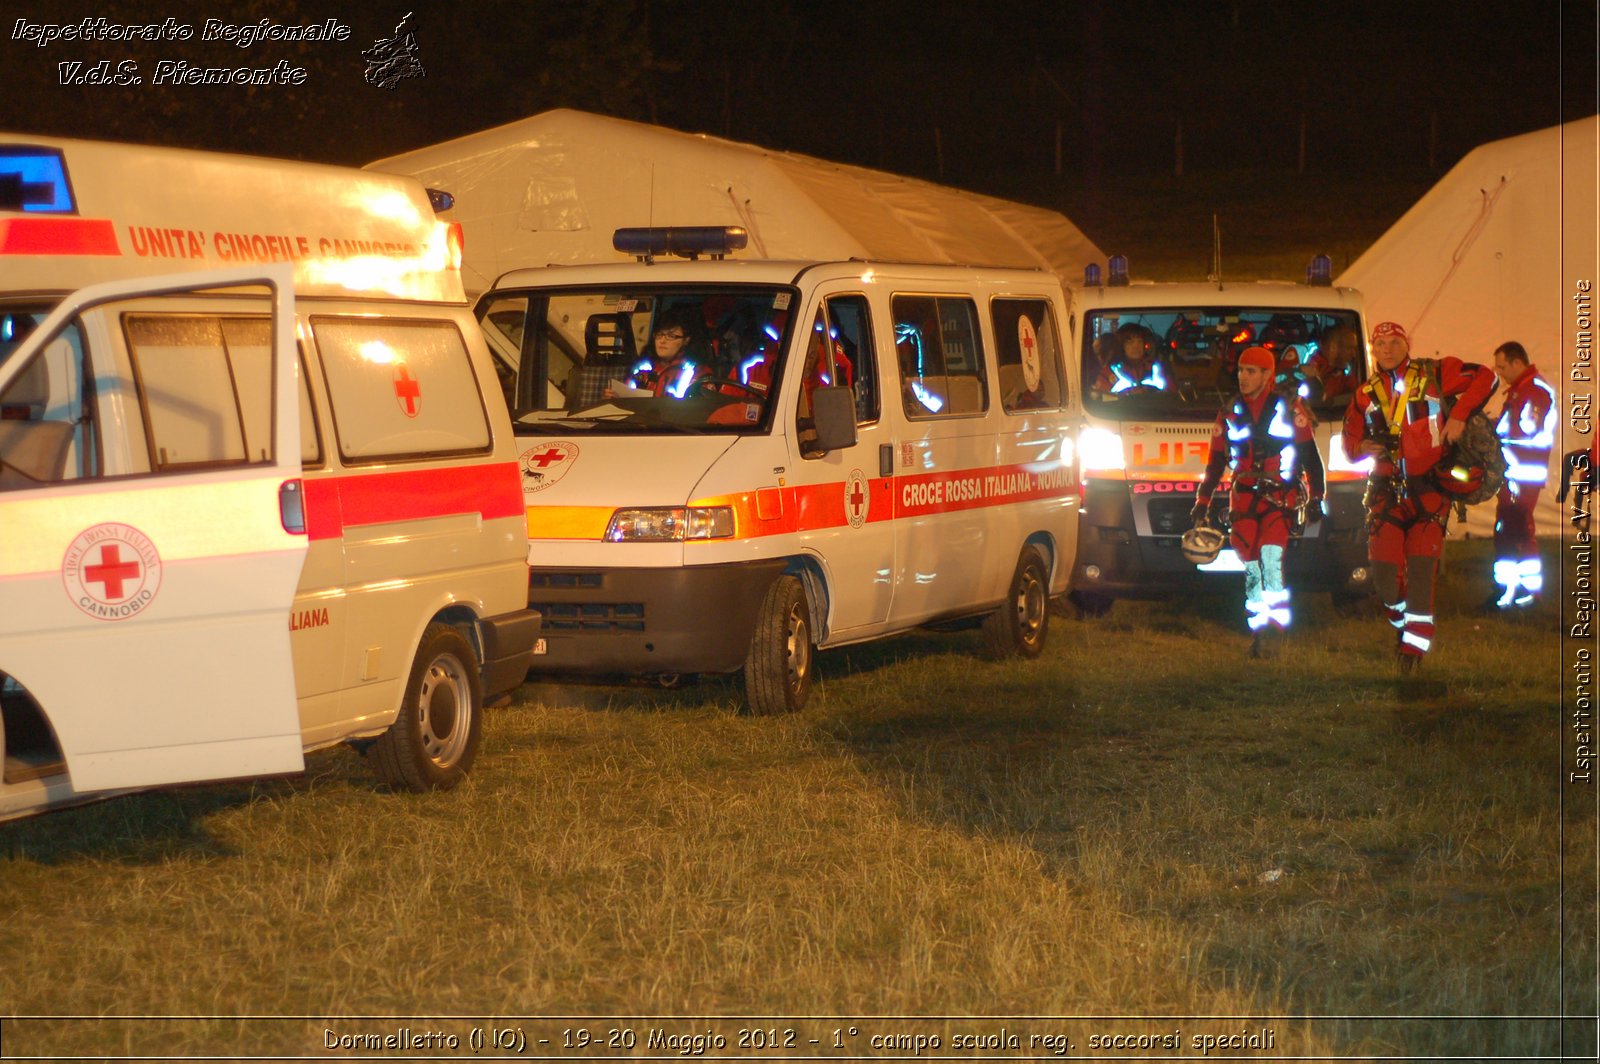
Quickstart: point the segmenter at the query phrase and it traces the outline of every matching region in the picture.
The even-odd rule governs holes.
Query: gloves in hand
[[[1197,526],[1206,522],[1209,510],[1209,506],[1202,503],[1197,503],[1192,509],[1190,515],[1192,525]]]
[[[1319,523],[1325,518],[1325,508],[1323,499],[1318,498],[1307,501],[1305,511],[1305,524],[1310,525]]]

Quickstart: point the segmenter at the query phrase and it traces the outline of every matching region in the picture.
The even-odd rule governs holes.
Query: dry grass
[[[1486,590],[1480,545],[1454,558],[1432,678],[1401,684],[1387,669],[1388,642],[1376,618],[1344,619],[1318,600],[1302,603],[1300,628],[1273,659],[1249,662],[1230,599],[1123,605],[1093,624],[1059,617],[1044,660],[1022,667],[976,661],[977,634],[916,636],[823,656],[820,696],[804,716],[779,720],[737,717],[734,686],[716,681],[688,689],[531,685],[490,719],[479,767],[461,790],[427,798],[382,793],[352,752],[315,755],[306,777],[156,792],[0,827],[0,1015],[404,1016],[1272,1016],[1278,1054],[1543,1056],[1559,1049],[1553,1020],[1427,1021],[1398,1016],[1556,1016],[1562,989],[1594,988],[1593,806],[1560,799],[1556,619],[1552,607],[1523,625],[1464,613]],[[314,1020],[96,1023],[4,1019],[6,1053],[312,1053],[328,1025]],[[1012,1020],[1011,1030],[1070,1033],[1080,1055],[1092,1033],[1240,1031],[1248,1020]],[[1002,1023],[926,1021],[942,1037]]]

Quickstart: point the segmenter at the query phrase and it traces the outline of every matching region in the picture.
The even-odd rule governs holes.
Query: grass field
[[[528,685],[490,718],[475,775],[455,793],[421,797],[383,793],[349,750],[313,755],[305,777],[159,791],[0,826],[0,1036],[5,1054],[317,1053],[330,1024],[319,1020],[79,1021],[14,1016],[1098,1016],[1172,1019],[1010,1021],[1010,1030],[1065,1032],[1084,1056],[1091,1033],[1273,1030],[1274,1051],[1243,1056],[1552,1055],[1561,1048],[1559,1016],[1590,1011],[1595,975],[1593,794],[1562,793],[1558,619],[1551,604],[1519,622],[1470,613],[1488,588],[1484,544],[1452,545],[1436,653],[1419,679],[1399,680],[1381,620],[1338,616],[1320,595],[1300,603],[1299,629],[1267,661],[1249,661],[1231,594],[1181,603],[1122,604],[1097,622],[1058,616],[1043,660],[1021,666],[979,661],[977,633],[918,635],[822,655],[820,691],[806,714],[777,720],[738,717],[735,686],[720,680],[669,693],[645,687]],[[953,1035],[998,1022],[927,1020],[918,1029]],[[1569,1046],[1593,1037],[1593,1023],[1568,1027]]]

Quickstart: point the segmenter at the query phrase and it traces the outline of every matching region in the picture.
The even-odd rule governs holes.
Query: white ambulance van
[[[1071,347],[1083,381],[1086,427],[1078,442],[1085,488],[1072,597],[1085,614],[1103,614],[1117,597],[1158,597],[1224,579],[1244,568],[1230,549],[1199,569],[1180,550],[1208,458],[1213,422],[1225,399],[1237,392],[1236,357],[1245,347],[1263,345],[1278,354],[1278,388],[1299,393],[1319,422],[1315,433],[1327,473],[1326,519],[1305,525],[1285,553],[1286,578],[1294,589],[1331,591],[1336,603],[1365,597],[1369,587],[1363,495],[1366,471],[1345,461],[1339,435],[1346,406],[1368,371],[1361,294],[1329,285],[1325,258],[1315,259],[1306,283],[1128,283],[1126,260],[1115,256],[1104,284],[1098,265],[1088,268],[1083,288],[1075,289]],[[1227,484],[1213,497],[1211,523],[1227,529]]]
[[[519,441],[533,567],[529,595],[544,621],[535,670],[675,675],[743,671],[749,710],[761,714],[799,710],[813,685],[813,652],[926,625],[980,623],[995,654],[1035,656],[1047,638],[1047,597],[1063,592],[1074,555],[1079,491],[1071,444],[1080,407],[1063,356],[1068,306],[1058,278],[1036,271],[872,262],[740,261],[723,254],[742,246],[742,229],[619,230],[616,245],[639,262],[519,270],[502,277],[477,306],[507,388]],[[695,261],[657,262],[670,254]]]
[[[538,622],[526,607],[527,547],[517,453],[492,364],[450,262],[452,240],[416,181],[327,166],[0,133],[0,674],[0,820],[127,789],[301,770],[304,751],[353,741],[387,783],[412,790],[452,786],[474,761],[484,701],[522,682]]]

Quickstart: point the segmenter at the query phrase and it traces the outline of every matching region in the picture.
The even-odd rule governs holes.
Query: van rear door
[[[53,731],[75,793],[301,770],[303,763],[288,619],[306,548],[306,537],[291,530],[300,459],[292,271],[284,264],[106,283],[77,291],[49,313],[0,365],[0,403],[9,422],[38,422],[0,439],[0,669],[35,700]],[[173,301],[197,290],[271,290],[272,328],[269,351],[229,343],[221,334],[141,322],[124,301],[157,297]],[[238,385],[259,372],[260,359],[271,360],[269,395]],[[261,300],[249,298],[240,305],[259,315]]]

